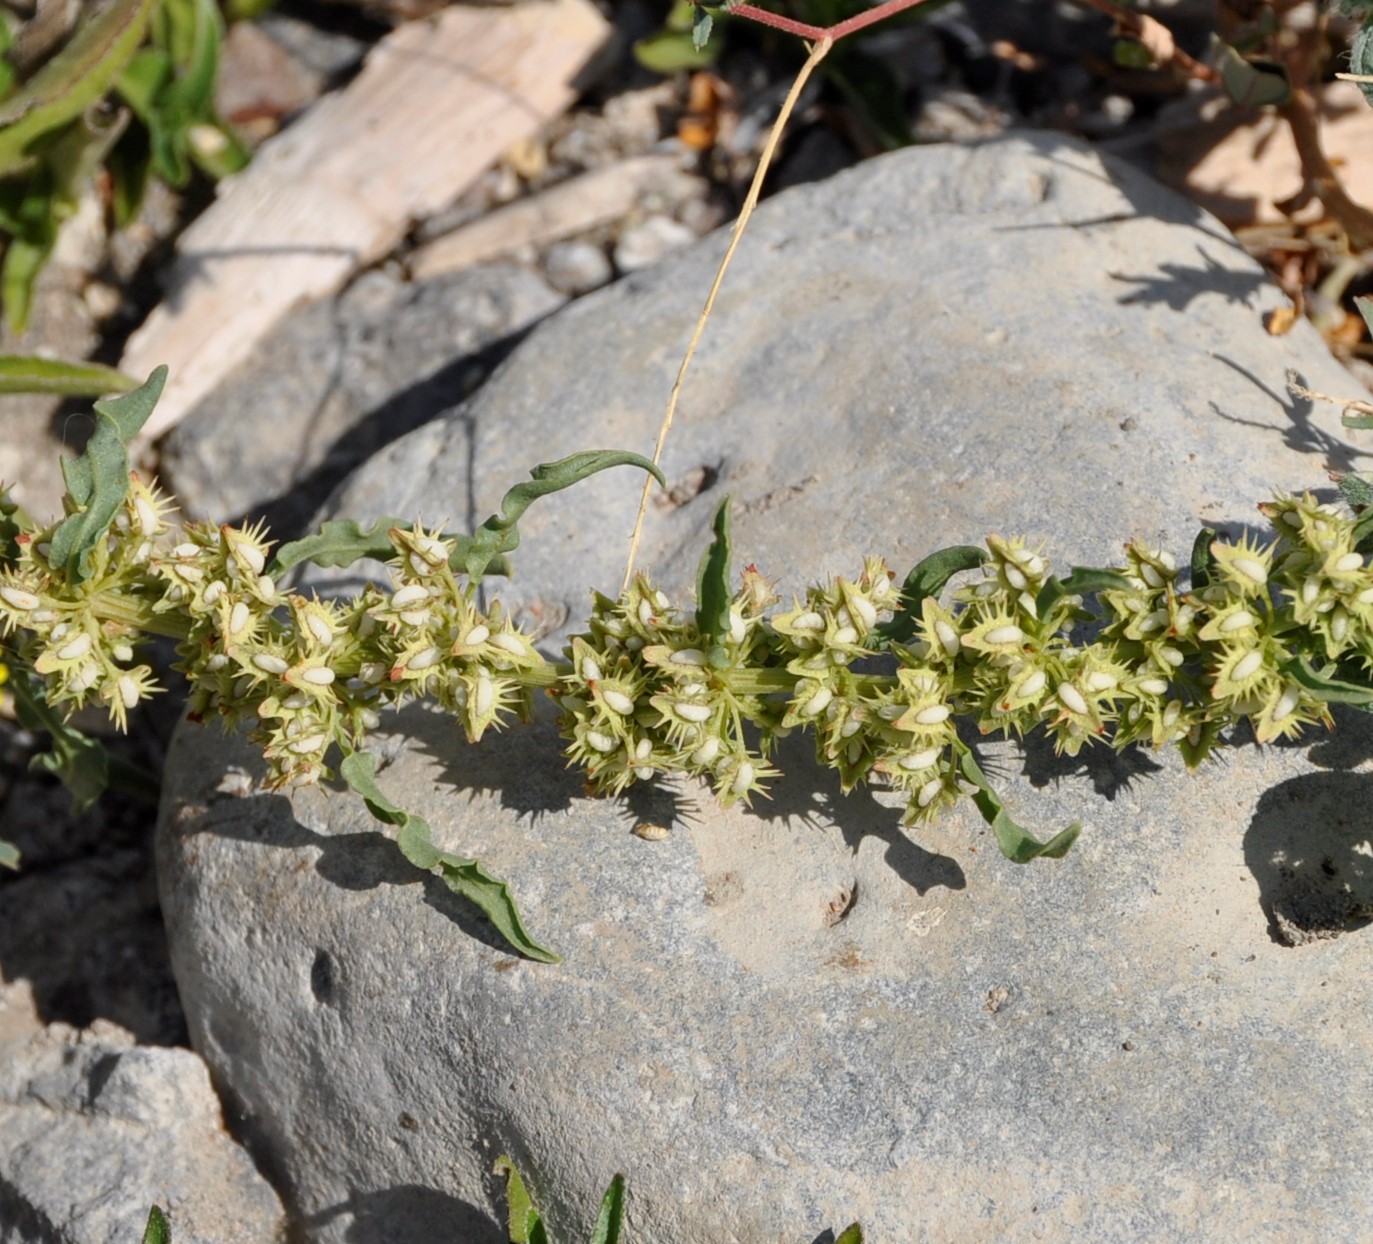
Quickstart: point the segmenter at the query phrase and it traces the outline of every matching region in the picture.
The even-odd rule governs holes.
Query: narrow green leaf
[[[168,368],[159,365],[141,387],[119,397],[99,400],[93,404],[97,425],[84,455],[73,462],[64,462],[64,474],[72,500],[78,508],[55,528],[51,542],[50,561],[65,570],[72,582],[80,583],[90,576],[90,551],[101,541],[127,495],[129,480],[128,445],[153,411],[165,383]]]
[[[731,625],[730,575],[731,571],[730,499],[727,495],[717,509],[712,522],[713,540],[703,555],[698,574],[696,622],[700,639],[713,667],[722,668],[728,664],[728,653],[725,644]]]
[[[863,1234],[860,1222],[853,1222],[836,1239],[835,1244],[863,1244]]]
[[[1284,67],[1276,62],[1246,59],[1236,49],[1213,36],[1213,50],[1217,60],[1223,89],[1233,101],[1243,107],[1258,107],[1284,104],[1290,101],[1292,93],[1291,84]]]
[[[0,867],[16,870],[20,867],[20,853],[13,843],[0,839]]]
[[[625,1205],[625,1177],[618,1172],[613,1178],[602,1200],[597,1219],[590,1238],[590,1244],[618,1244],[622,1228]]]
[[[16,716],[26,729],[48,733],[52,749],[33,757],[31,769],[50,773],[59,778],[72,796],[76,813],[84,812],[98,800],[108,786],[109,757],[102,745],[82,734],[48,704],[42,683],[19,671],[14,671],[15,676],[9,682],[14,698]]]
[[[171,1244],[172,1239],[169,1221],[164,1213],[158,1206],[154,1205],[151,1209],[143,1238],[142,1244]]]
[[[6,322],[13,335],[22,335],[26,329],[31,311],[33,290],[37,277],[55,245],[57,232],[54,220],[53,225],[45,234],[13,237],[5,249],[3,267],[0,271],[0,296],[3,300]]]
[[[536,961],[552,963],[562,961],[556,953],[534,941],[524,928],[508,884],[488,873],[477,860],[464,858],[440,851],[434,844],[428,822],[390,802],[375,781],[375,757],[366,752],[349,751],[340,766],[340,773],[352,790],[361,796],[372,815],[381,822],[397,827],[397,845],[404,857],[416,868],[428,872],[438,867],[441,878],[450,890],[478,906],[516,952]]]
[[[63,361],[33,356],[0,356],[0,395],[32,393],[80,397],[93,397],[126,392],[138,386],[137,381],[116,369],[93,363]]]
[[[1039,857],[1060,858],[1068,851],[1080,832],[1080,823],[1075,822],[1046,842],[1041,843],[1015,822],[1006,811],[1004,805],[989,783],[969,749],[962,748],[960,766],[964,775],[976,788],[973,798],[984,820],[993,830],[1004,856],[1013,862],[1024,863]]]
[[[1358,705],[1373,704],[1373,685],[1350,681],[1332,676],[1337,666],[1329,665],[1320,671],[1315,670],[1305,657],[1296,657],[1280,665],[1281,672],[1291,680],[1323,701]]]
[[[367,528],[354,520],[331,520],[322,524],[318,532],[281,546],[271,564],[270,574],[277,576],[307,561],[323,567],[346,567],[361,559],[388,560],[396,554],[389,533],[394,528],[410,532],[414,524],[384,515]],[[445,532],[444,539],[456,540],[457,546],[450,558],[450,566],[462,572],[470,538]],[[503,556],[494,556],[486,567],[487,574],[509,575],[509,566]]]
[[[900,595],[900,605],[891,621],[878,629],[879,636],[886,641],[904,642],[912,637],[926,597],[938,597],[954,574],[978,568],[985,562],[988,555],[984,549],[973,546],[952,546],[929,555],[914,567],[906,577]]]
[[[471,582],[479,582],[496,556],[513,551],[519,545],[518,520],[536,499],[564,489],[596,473],[620,465],[636,466],[648,472],[665,488],[666,481],[660,469],[650,460],[632,452],[617,450],[593,450],[577,453],[558,461],[537,466],[531,472],[531,481],[515,485],[502,498],[500,514],[489,517],[467,542],[460,555]]]
[[[1373,552],[1373,506],[1361,513],[1356,521],[1352,532],[1353,546],[1356,551],[1366,555]]]
[[[1209,527],[1202,527],[1195,538],[1190,555],[1191,590],[1201,591],[1210,586],[1213,576],[1215,561],[1211,548],[1217,537],[1217,531]]]
[[[35,139],[80,117],[92,105],[101,98],[138,48],[157,0],[118,0],[86,17],[62,51],[46,63],[21,90],[0,104],[0,175],[13,171],[27,160]]]
[[[633,45],[633,54],[636,61],[651,72],[668,75],[683,71],[699,70],[710,66],[718,57],[722,44],[718,30],[712,30],[714,20],[706,13],[704,20],[707,30],[702,42],[697,44],[700,26],[694,24],[691,31],[661,30],[636,41]]]
[[[1128,579],[1120,572],[1093,568],[1076,567],[1063,579],[1051,575],[1044,583],[1036,599],[1036,609],[1041,618],[1045,617],[1051,608],[1066,596],[1081,596],[1128,587]]]
[[[538,1244],[538,1238],[535,1233],[542,1231],[542,1220],[514,1163],[508,1155],[500,1155],[492,1168],[496,1174],[506,1176],[506,1188],[508,1235],[510,1244]]]

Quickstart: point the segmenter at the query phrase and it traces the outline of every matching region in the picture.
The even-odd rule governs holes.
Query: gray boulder
[[[1373,730],[1355,721],[1315,747],[1244,748],[1192,778],[1169,756],[1091,754],[1059,762],[1039,743],[989,748],[1008,802],[1043,831],[1083,818],[1084,836],[1063,862],[1009,865],[970,806],[909,835],[885,793],[843,795],[798,740],[782,749],[772,801],[722,812],[694,785],[593,801],[564,767],[547,713],[533,726],[466,749],[454,724],[412,706],[382,745],[387,793],[430,821],[444,849],[475,855],[512,883],[531,929],[565,956],[557,967],[516,960],[466,907],[403,863],[355,801],[324,790],[263,794],[251,754],[213,731],[181,730],[169,762],[158,858],[173,961],[193,1037],[310,1241],[498,1240],[491,1162],[506,1151],[526,1173],[558,1240],[586,1239],[601,1190],[617,1169],[630,1179],[630,1239],[667,1243],[809,1241],[858,1217],[874,1240],[1358,1240],[1373,1208],[1366,1174],[1373,1044],[1366,1019],[1373,945],[1363,933],[1283,945],[1283,926],[1339,933],[1373,896],[1366,815]],[[1238,530],[1272,490],[1317,487],[1360,456],[1337,432],[1337,416],[1286,394],[1289,367],[1325,393],[1355,389],[1308,325],[1273,339],[1261,322],[1282,296],[1217,223],[1139,174],[1056,136],[1024,134],[982,146],[911,149],[775,198],[757,213],[708,330],[665,456],[675,502],[651,511],[639,562],[679,597],[690,586],[717,499],[733,494],[736,551],[790,591],[882,552],[901,572],[931,549],[997,532],[1040,539],[1055,565],[1110,564],[1137,534],[1185,554],[1199,521]],[[646,448],[726,239],[719,235],[566,309],[539,328],[473,400],[381,452],[335,496],[333,513],[478,522],[530,464],[594,445]],[[552,644],[584,615],[589,588],[618,586],[639,482],[612,472],[531,509],[506,597]],[[632,835],[636,820],[672,827],[661,842]]]
[[[81,1032],[57,1023],[0,1044],[0,1242],[13,1244],[138,1244],[154,1202],[167,1211],[177,1244],[267,1244],[283,1238],[284,1220],[278,1196],[224,1129],[220,1107],[204,1064],[191,1050],[135,1045],[133,1035],[104,1020]]]

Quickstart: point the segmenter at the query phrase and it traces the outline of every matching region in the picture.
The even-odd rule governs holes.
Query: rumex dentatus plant
[[[474,861],[438,851],[425,823],[392,803],[378,787],[366,742],[386,710],[418,698],[442,705],[472,743],[513,717],[528,717],[536,692],[555,697],[569,756],[595,789],[614,795],[635,782],[689,775],[710,782],[722,803],[750,802],[781,776],[772,762],[775,740],[797,729],[812,733],[819,762],[836,769],[845,790],[873,782],[905,795],[907,825],[920,825],[970,795],[1010,860],[1066,853],[1079,826],[1040,842],[1013,821],[981,771],[971,739],[1043,730],[1068,755],[1087,745],[1176,747],[1190,767],[1202,763],[1245,720],[1260,742],[1295,736],[1309,723],[1329,724],[1330,701],[1373,706],[1373,513],[1291,496],[1260,505],[1272,537],[1227,540],[1204,528],[1184,568],[1168,552],[1131,541],[1119,567],[1054,575],[1044,550],[1001,536],[931,554],[899,583],[880,556],[784,605],[755,566],[732,582],[728,502],[718,510],[692,610],[675,604],[642,573],[615,598],[595,592],[587,626],[551,661],[496,602],[483,606],[477,589],[486,573],[506,573],[520,515],[536,498],[615,464],[657,468],[635,454],[596,450],[536,469],[473,536],[457,536],[386,518],[366,530],[346,520],[274,551],[261,528],[174,522],[170,501],[128,469],[127,444],[154,407],[165,374],[161,369],[137,392],[96,404],[98,429],[85,456],[68,465],[64,518],[40,527],[5,500],[0,535],[0,629],[20,711],[55,733],[54,767],[88,799],[100,789],[99,752],[62,721],[73,710],[100,704],[118,726],[158,685],[138,648],[150,634],[174,637],[194,719],[218,716],[262,747],[269,787],[315,782],[336,772],[390,825],[406,858],[480,905],[515,948],[537,959],[555,958],[524,931],[509,890]],[[386,560],[390,581],[343,602],[285,589],[282,577],[304,562],[340,566],[365,556]],[[1366,483],[1354,476],[1343,485],[1355,509],[1373,499]]]

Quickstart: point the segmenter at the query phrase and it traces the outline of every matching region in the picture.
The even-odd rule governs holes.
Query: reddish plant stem
[[[820,27],[798,21],[749,4],[730,5],[726,11],[732,16],[743,17],[756,22],[806,39],[817,40],[827,37],[834,42],[900,12],[927,2],[927,0],[887,0],[887,2],[830,27]]]
[[[1151,42],[1147,37],[1146,23],[1152,23],[1157,30],[1162,25],[1152,18],[1134,11],[1113,0],[1078,0],[1083,4],[1113,18],[1120,33],[1134,39],[1149,47]],[[1219,75],[1212,67],[1197,60],[1174,46],[1168,62],[1193,79],[1214,83],[1220,80]]]

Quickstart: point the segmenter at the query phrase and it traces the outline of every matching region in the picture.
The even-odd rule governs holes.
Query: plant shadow
[[[391,1244],[396,1241],[422,1241],[426,1244],[503,1244],[507,1237],[486,1212],[462,1199],[422,1185],[401,1185],[396,1187],[351,1195],[348,1200],[307,1217],[298,1225],[312,1235],[317,1235],[337,1219],[346,1215],[352,1217],[341,1238],[349,1244]]]

